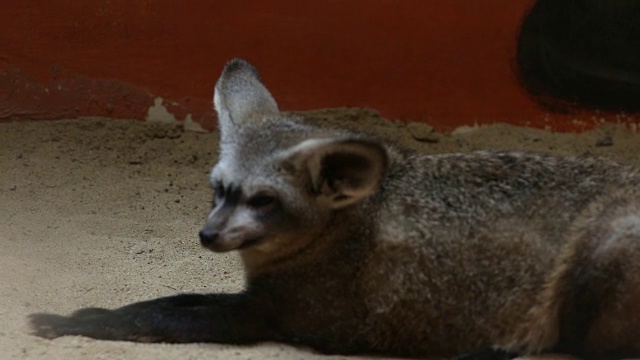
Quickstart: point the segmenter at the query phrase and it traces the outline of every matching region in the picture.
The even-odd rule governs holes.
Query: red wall
[[[52,119],[90,115],[144,119],[155,98],[162,97],[170,111],[181,121],[188,114],[207,128],[215,126],[211,100],[214,83],[224,63],[232,57],[244,57],[258,66],[264,80],[284,110],[300,110],[326,107],[355,106],[376,108],[387,118],[426,120],[441,130],[477,123],[505,122],[562,129],[577,129],[591,125],[594,114],[582,113],[577,124],[568,117],[548,113],[533,102],[519,86],[512,66],[519,25],[532,0],[492,0],[470,1],[440,0],[330,0],[305,3],[297,0],[191,1],[165,0],[7,1],[0,14],[3,30],[0,34],[0,120],[21,119]]]

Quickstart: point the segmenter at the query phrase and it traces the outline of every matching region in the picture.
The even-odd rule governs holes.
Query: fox
[[[369,354],[413,358],[432,357],[503,358],[552,352],[597,359],[640,355],[640,179],[638,168],[590,156],[565,157],[519,151],[477,151],[465,153],[425,154],[365,132],[318,126],[306,121],[302,115],[282,112],[254,66],[242,59],[229,60],[216,83],[213,99],[220,130],[219,157],[209,176],[213,192],[212,209],[198,235],[202,246],[215,252],[239,251],[247,283],[240,293],[180,294],[135,303],[114,309],[85,308],[68,315],[41,313],[29,315],[34,335],[51,339],[72,334],[96,339],[172,343],[203,342],[241,344],[275,341],[308,347],[327,354]]]

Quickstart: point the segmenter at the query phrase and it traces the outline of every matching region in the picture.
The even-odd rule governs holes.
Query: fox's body
[[[130,305],[116,310],[85,309],[69,317],[37,315],[32,319],[39,335],[53,337],[72,333],[107,339],[180,342],[203,341],[238,343],[273,340],[306,344],[327,352],[347,353],[364,352],[407,356],[456,355],[490,348],[516,353],[533,353],[554,350],[589,356],[640,352],[640,262],[640,176],[635,169],[592,158],[564,158],[524,153],[496,152],[432,155],[414,153],[359,134],[313,127],[299,118],[283,115],[251,65],[239,59],[228,63],[216,87],[215,103],[222,132],[220,159],[210,176],[215,195],[214,207],[200,235],[203,245],[215,251],[240,250],[246,268],[247,290],[240,294],[183,295]]]

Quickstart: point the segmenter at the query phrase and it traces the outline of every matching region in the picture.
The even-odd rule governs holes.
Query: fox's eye
[[[218,184],[213,187],[214,192],[213,197],[213,201],[212,201],[214,208],[217,203],[218,203],[224,199],[225,193],[224,188],[222,184]]]
[[[248,199],[247,201],[247,205],[253,208],[259,209],[268,207],[269,206],[274,205],[276,202],[276,197],[272,195],[268,194],[256,194]]]

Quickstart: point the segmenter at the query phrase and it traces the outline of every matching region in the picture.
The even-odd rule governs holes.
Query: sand
[[[241,347],[212,344],[175,345],[98,341],[80,337],[69,337],[47,340],[30,335],[26,322],[27,315],[34,312],[68,313],[85,306],[116,307],[136,301],[183,292],[229,292],[241,290],[243,286],[242,267],[235,254],[214,254],[200,247],[196,234],[208,211],[211,195],[207,181],[207,173],[216,160],[218,134],[186,132],[178,125],[156,124],[110,119],[86,118],[65,121],[35,122],[24,121],[0,124],[0,359],[305,359],[344,358],[322,356],[307,349],[272,343]],[[373,110],[336,109],[306,113],[310,120],[322,124],[368,129],[409,147],[428,152],[467,151],[477,149],[526,149],[566,155],[594,154],[629,163],[640,163],[640,137],[623,126],[608,125],[582,135],[564,134],[500,125],[459,129],[451,134],[435,134],[428,126],[385,121]]]

